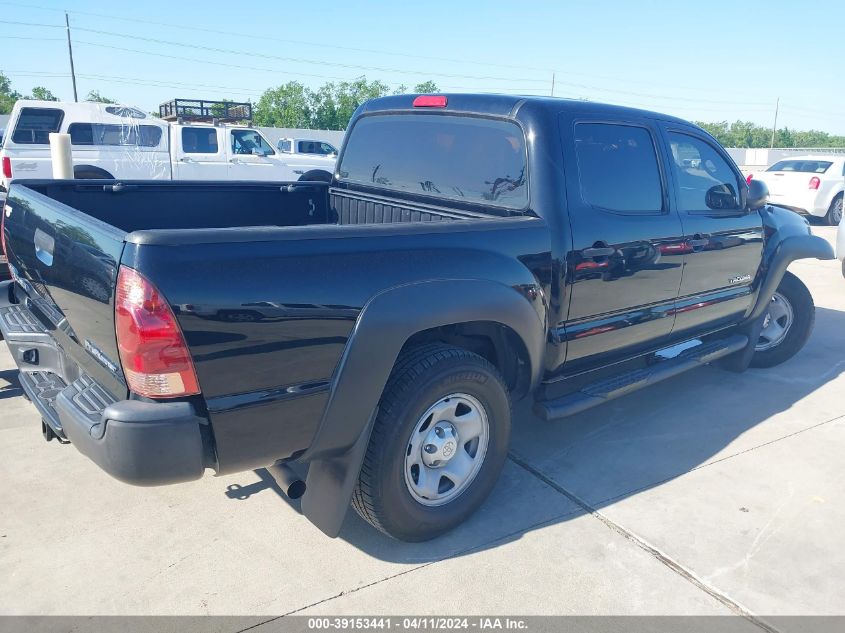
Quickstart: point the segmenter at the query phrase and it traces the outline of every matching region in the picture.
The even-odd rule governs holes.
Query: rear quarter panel
[[[157,244],[145,237],[129,236],[123,262],[145,273],[174,307],[191,351],[213,426],[220,473],[260,467],[298,454],[309,446],[326,402],[331,378],[362,308],[375,294],[400,285],[435,279],[489,279],[517,288],[542,286],[536,302],[545,324],[545,301],[550,275],[549,231],[543,221],[536,218],[506,218],[442,223],[310,227],[269,231],[263,241]]]

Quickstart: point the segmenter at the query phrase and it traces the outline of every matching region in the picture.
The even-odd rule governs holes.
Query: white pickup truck
[[[13,108],[0,151],[2,170],[1,186],[7,190],[12,178],[52,178],[49,138],[51,131],[70,134],[75,178],[190,180],[288,181],[295,180],[330,180],[334,167],[334,157],[312,157],[308,160],[276,150],[257,129],[244,125],[196,122],[166,122],[135,108],[115,104],[83,103],[19,100]]]

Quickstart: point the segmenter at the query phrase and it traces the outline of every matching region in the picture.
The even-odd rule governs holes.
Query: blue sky
[[[21,93],[42,84],[64,99],[72,99],[62,10],[69,10],[80,98],[92,90],[150,111],[171,97],[257,99],[264,89],[295,79],[310,86],[364,75],[395,86],[433,79],[443,90],[549,94],[555,73],[555,95],[643,107],[699,121],[748,120],[771,126],[777,97],[782,101],[777,127],[814,128],[845,135],[845,95],[841,27],[845,22],[845,1],[810,2],[694,0],[689,2],[605,1],[580,2],[374,1],[331,2],[150,0],[134,3],[79,0],[37,0],[30,2],[0,2],[0,66]]]

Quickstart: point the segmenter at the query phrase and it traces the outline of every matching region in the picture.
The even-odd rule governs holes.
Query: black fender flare
[[[752,310],[747,316],[745,321],[750,322],[762,316],[782,279],[790,263],[798,259],[804,259],[813,258],[821,260],[828,260],[835,259],[834,251],[831,245],[821,237],[809,234],[804,235],[794,235],[787,237],[778,243],[771,256],[757,295],[757,299]]]
[[[302,506],[303,514],[328,536],[338,536],[348,508],[369,440],[379,400],[400,351],[407,340],[415,333],[439,326],[476,321],[496,322],[511,328],[522,340],[529,357],[532,387],[539,381],[546,338],[546,323],[527,298],[514,288],[492,281],[467,279],[426,281],[392,288],[377,295],[366,304],[357,321],[332,380],[330,396],[312,445],[300,459],[310,463]]]
[[[74,165],[74,179],[106,179],[113,180],[116,178],[111,174],[102,168],[92,165],[81,164],[77,165]]]

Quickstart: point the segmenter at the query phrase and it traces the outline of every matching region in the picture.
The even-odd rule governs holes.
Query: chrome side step
[[[673,358],[661,361],[650,367],[629,371],[585,385],[580,390],[557,399],[538,402],[534,405],[534,413],[546,420],[559,419],[573,415],[613,399],[623,396],[700,366],[704,365],[745,348],[749,340],[746,335],[736,334],[724,339],[701,344],[685,350]]]

